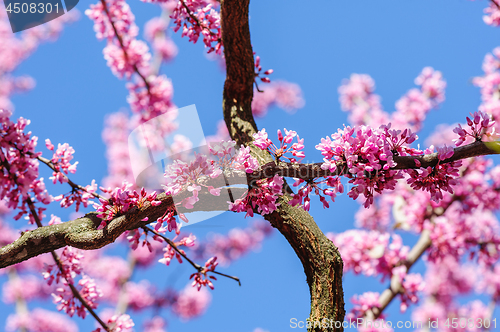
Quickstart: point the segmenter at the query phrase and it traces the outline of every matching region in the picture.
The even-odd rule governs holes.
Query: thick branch
[[[336,176],[345,175],[348,170],[345,163],[338,161],[336,171],[325,170],[321,168],[322,163],[315,163],[305,164],[280,162],[278,166],[274,161],[272,161],[262,166],[260,170],[248,175],[249,182],[264,178],[271,178],[276,174],[282,176],[302,179],[306,181],[321,177],[330,176]],[[447,163],[472,157],[496,154],[500,154],[500,142],[485,142],[478,141],[467,145],[456,148],[453,156],[440,162]],[[439,161],[437,152],[431,154],[416,156],[394,156],[394,161],[398,164],[391,169],[417,169],[421,167],[434,167]],[[417,159],[421,164],[421,166],[414,164]],[[386,162],[381,162],[382,166]]]
[[[155,220],[164,213],[166,209],[175,207],[172,198],[161,193],[158,198],[164,203],[157,207],[147,204],[141,208],[111,221],[104,230],[96,230],[101,221],[95,214],[88,214],[82,218],[62,224],[43,227],[23,234],[18,240],[0,249],[0,268],[15,264],[44,253],[61,248],[67,245],[86,250],[97,249],[113,242],[125,231],[135,229],[145,225]],[[345,174],[345,167],[340,162],[337,166],[338,173],[321,169],[321,163],[311,164],[301,164],[279,163],[278,167],[269,154],[256,149],[252,152],[264,165],[260,170],[248,175],[246,180],[243,174],[233,173],[235,177],[231,182],[237,183],[236,179],[241,178],[241,183],[249,182],[253,180],[272,177],[276,174],[287,177],[300,178],[306,180],[320,177]],[[453,156],[441,162],[448,162],[471,157],[492,154],[498,154],[499,150],[495,148],[499,143],[491,143],[475,142],[468,145],[456,148]],[[208,211],[219,211],[227,209],[227,203],[219,198],[208,193],[200,193],[200,200],[195,206],[195,210],[188,210],[181,207],[177,208],[179,212]],[[393,158],[397,163],[396,169],[418,168],[413,160],[418,159],[423,167],[436,165],[438,161],[437,153],[421,156],[398,156]],[[244,188],[231,188],[233,197],[238,198],[244,195],[246,191]],[[209,183],[215,187],[223,186],[222,180],[218,178],[213,180]],[[191,194],[184,193],[176,197],[177,202]],[[235,116],[234,123],[241,123],[241,119]],[[308,227],[316,227],[313,219]],[[149,221],[140,221],[147,216]],[[251,130],[247,132],[251,135],[255,131]],[[291,235],[284,234],[286,238]],[[243,135],[238,137],[247,138]]]
[[[156,197],[163,203],[158,206],[152,206],[148,201],[140,208],[135,209],[110,221],[106,227],[100,230],[97,229],[102,220],[93,212],[75,220],[59,224],[41,227],[34,230],[23,233],[21,237],[12,243],[0,248],[0,268],[2,268],[16,264],[34,257],[66,246],[70,246],[85,250],[92,250],[101,248],[115,241],[123,232],[147,225],[163,215],[166,210],[175,206],[172,197],[162,193]],[[227,202],[223,202],[220,198],[207,193],[199,193],[200,200],[195,206],[195,210],[189,210],[179,207],[178,212],[209,211],[219,211],[227,209]],[[236,197],[243,195],[246,190],[241,188],[231,189]],[[148,217],[147,221],[142,220]]]
[[[279,198],[280,205],[276,211],[264,217],[283,234],[293,248],[303,265],[311,295],[311,307],[310,320],[319,321],[325,318],[342,322],[345,316],[342,285],[342,276],[343,266],[338,250],[333,244],[321,231],[313,219],[306,211],[289,205],[290,196],[286,195]],[[221,0],[221,24],[227,72],[223,96],[223,106],[224,118],[231,137],[239,144],[250,145],[253,157],[256,157],[261,165],[272,162],[271,155],[257,148],[252,144],[248,144],[253,140],[252,135],[258,130],[252,114],[251,105],[253,94],[254,70],[254,62],[248,20],[248,10],[249,0]],[[326,329],[317,326],[311,331],[330,331],[335,329]],[[285,191],[290,192],[289,188],[285,183]]]

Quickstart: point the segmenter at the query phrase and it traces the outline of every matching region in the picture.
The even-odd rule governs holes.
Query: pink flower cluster
[[[213,272],[218,264],[217,257],[212,257],[206,261],[205,266],[199,271],[191,275],[189,279],[193,279],[192,286],[197,288],[199,292],[202,286],[207,286],[214,290],[213,284],[211,280],[218,280],[212,275],[208,275],[209,272]]]
[[[376,127],[389,122],[389,117],[386,112],[383,111],[380,100],[381,100],[380,96],[374,93],[375,89],[375,82],[369,75],[363,74],[352,74],[349,79],[343,80],[342,84],[338,89],[340,105],[342,110],[349,113],[349,121],[354,125],[362,125],[364,124]]]
[[[34,79],[28,76],[21,76],[17,77],[10,74],[18,68],[19,65],[35,52],[39,45],[44,42],[57,40],[65,25],[77,20],[79,15],[77,11],[71,11],[55,19],[38,26],[25,30],[21,34],[12,32],[6,10],[0,11],[0,38],[2,41],[2,46],[0,49],[0,80],[0,109],[14,110],[14,106],[10,100],[10,96],[15,93],[21,93],[32,89],[35,85]]]
[[[173,258],[175,257],[177,259],[179,263],[183,263],[181,254],[174,249],[171,245],[167,245],[163,250],[164,252],[163,256],[159,261],[159,262],[168,266]],[[195,244],[196,237],[195,236],[191,234],[190,236],[182,238],[179,242],[174,242],[176,247],[179,248],[180,246],[193,247]],[[183,254],[185,254],[183,250],[179,249]]]
[[[84,12],[88,17],[94,21],[94,28],[98,40],[107,39],[108,43],[103,52],[108,65],[114,74],[120,78],[127,77],[128,80],[134,72],[138,71],[145,72],[148,67],[148,63],[151,57],[147,45],[143,42],[135,39],[138,34],[138,28],[135,24],[135,18],[128,4],[123,0],[109,0],[104,3],[98,3],[92,6]]]
[[[423,291],[425,287],[425,283],[421,275],[417,273],[407,274],[407,269],[405,265],[401,265],[393,269],[393,275],[396,276],[401,285],[401,290],[399,294],[399,297],[401,301],[400,308],[401,312],[406,312],[410,304],[415,304],[419,302],[419,293]]]
[[[182,37],[187,36],[190,42],[196,43],[201,35],[206,48],[208,48],[208,53],[214,52],[217,54],[222,54],[222,41],[220,21],[220,14],[214,8],[215,1],[197,0],[182,0],[177,2],[177,5],[174,9],[170,17],[173,19],[175,24],[174,31],[177,31],[182,28]]]
[[[267,83],[271,83],[271,81],[268,76],[274,72],[274,70],[272,69],[267,70],[263,72],[262,71],[262,67],[260,64],[260,56],[256,56],[255,59],[255,71],[256,69],[255,75],[256,79],[258,76],[262,82]],[[254,54],[255,56],[255,51]]]
[[[171,38],[170,39],[166,33],[167,25],[167,21],[160,17],[155,17],[150,20],[146,23],[145,28],[144,35],[147,40],[152,43],[152,47],[156,54],[160,56],[162,60],[166,62],[174,59],[178,52],[177,47]]]
[[[0,110],[0,119],[1,123],[0,132],[0,163],[2,166],[2,172],[0,172],[0,200],[6,200],[8,208],[13,209],[19,209],[20,211],[14,218],[17,220],[23,215],[28,213],[27,208],[27,200],[30,199],[30,192],[32,192],[37,201],[43,204],[49,204],[52,200],[46,189],[42,178],[38,179],[38,169],[39,163],[36,157],[42,154],[35,152],[38,138],[34,136],[31,138],[31,132],[25,133],[24,131],[30,121],[21,117],[16,122],[10,121],[11,112],[4,110]],[[38,213],[40,217],[45,208],[39,208]],[[30,217],[30,221],[34,223],[33,217]]]
[[[203,188],[209,193],[214,196],[220,196],[221,187],[216,187],[206,184],[204,180],[209,180],[216,179],[221,176],[224,170],[231,173],[242,171],[246,173],[251,173],[259,168],[260,166],[256,159],[250,155],[250,148],[242,146],[240,150],[235,150],[235,141],[222,141],[216,142],[209,143],[209,156],[197,153],[194,156],[194,160],[187,162],[177,159],[166,167],[165,174],[166,182],[163,186],[167,194],[175,196],[185,190],[192,193],[192,196],[182,199],[182,201],[176,203],[176,205],[181,205],[189,209],[193,209],[195,204],[199,201],[199,194]],[[184,216],[179,214],[181,218]],[[241,176],[241,174],[236,175]]]
[[[290,113],[298,109],[302,108],[305,104],[302,92],[300,88],[297,84],[291,83],[284,81],[275,80],[266,86],[261,92],[254,90],[254,96],[252,102],[252,112],[254,116],[260,117],[264,117],[272,106],[275,105]]]
[[[127,212],[133,208],[141,208],[145,202],[149,202],[153,205],[156,206],[161,204],[161,202],[156,200],[157,193],[155,192],[148,194],[144,188],[141,189],[140,193],[130,189],[131,185],[127,182],[125,180],[120,188],[110,189],[101,188],[102,191],[110,194],[110,198],[106,200],[104,199],[99,199],[101,204],[94,203],[94,207],[98,213],[98,217],[103,219],[98,229],[100,229],[106,226],[109,221]]]
[[[479,111],[470,114],[472,119],[466,117],[467,122],[470,132],[463,128],[460,124],[453,130],[460,138],[454,140],[456,146],[460,146],[467,139],[467,135],[479,142],[484,136],[491,136],[495,134],[495,128],[493,127],[496,121],[492,121],[490,114]]]
[[[129,80],[135,72],[135,81],[127,84],[129,92],[128,101],[133,112],[138,113],[139,123],[145,122],[174,108],[172,101],[172,83],[164,76],[150,75],[149,71],[151,55],[147,46],[143,41],[136,40],[138,29],[135,23],[135,18],[130,9],[129,5],[123,0],[107,0],[92,6],[84,13],[94,21],[94,28],[98,39],[107,39],[108,43],[104,50],[104,56],[113,73],[120,78],[125,77]]]
[[[178,203],[189,209],[192,209],[197,201],[199,201],[198,194],[201,190],[201,186],[198,180],[203,178],[210,179],[214,179],[223,173],[220,168],[213,165],[206,155],[200,154],[195,154],[195,160],[188,163],[178,159],[167,166],[164,175],[166,180],[166,184],[162,185],[166,193],[174,196],[186,189],[190,192],[192,192],[192,196],[184,199]],[[219,196],[219,190],[203,185],[209,190],[212,195]]]
[[[134,331],[132,329],[135,325],[133,321],[129,315],[125,314],[117,314],[108,319],[106,324],[111,332],[130,332]],[[104,330],[100,327],[96,329],[91,332],[104,332]]]
[[[355,126],[354,128],[346,127],[331,136],[321,140],[320,144],[316,145],[316,149],[320,150],[325,159],[321,168],[332,172],[343,173],[350,178],[349,182],[355,185],[348,193],[349,197],[356,199],[361,194],[366,197],[365,208],[373,203],[374,192],[380,193],[385,189],[393,190],[396,184],[396,180],[402,178],[399,171],[389,169],[396,165],[393,159],[393,155],[394,141],[398,142],[399,148],[415,139],[411,136],[407,136],[406,131],[402,134],[400,139],[396,138],[400,132],[387,131],[390,126],[376,130],[366,126]],[[414,152],[402,148],[401,151]]]
[[[410,170],[406,173],[411,177],[407,181],[413,189],[428,191],[431,195],[431,199],[437,201],[443,199],[443,195],[442,191],[446,191],[452,194],[453,192],[452,186],[457,184],[456,178],[460,177],[458,167],[461,166],[461,160],[448,163],[442,163],[440,162],[453,156],[454,152],[453,148],[444,146],[446,147],[438,148],[439,163],[434,167],[421,168],[418,170]],[[417,159],[416,165],[420,164]]]
[[[57,149],[54,153],[51,162],[54,168],[57,169],[53,173],[52,177],[50,177],[54,184],[58,181],[61,183],[67,182],[67,178],[62,174],[75,173],[78,162],[71,164],[70,162],[73,158],[75,151],[67,142],[63,144],[59,144]],[[46,139],[45,143],[47,147],[50,151],[54,151],[54,146],[51,142],[50,139]]]
[[[83,276],[78,282],[80,297],[92,308],[97,308],[97,300],[102,294],[96,285],[93,279],[82,273],[82,261],[84,257],[81,251],[67,246],[62,252],[59,258],[59,264],[46,265],[42,274],[50,286],[54,282],[61,287],[56,287],[56,294],[52,294],[55,303],[58,303],[57,309],[60,311],[63,310],[71,317],[76,313],[79,317],[85,318],[87,312],[85,306],[81,303],[77,304],[80,300],[76,298],[69,285],[75,283],[74,279],[78,274]]]
[[[285,136],[283,136],[282,131],[278,129],[277,133],[280,144],[279,148],[269,139],[265,129],[263,129],[253,135],[254,139],[253,144],[262,150],[270,149],[269,150],[273,156],[274,155],[277,161],[282,157],[288,160],[293,163],[302,161],[305,157],[305,155],[303,151],[304,147],[304,139],[300,139],[296,132],[291,130],[290,131],[285,128]],[[293,157],[291,158],[283,155],[287,153],[291,153]],[[297,137],[297,142],[292,144],[293,138]],[[295,158],[299,158],[298,160]]]
[[[175,107],[172,101],[173,93],[173,87],[171,82],[165,75],[155,76],[149,75],[146,80],[138,79],[133,83],[128,83],[127,86],[129,93],[127,100],[133,112],[140,114],[139,124],[152,119],[162,114],[173,111]]]
[[[81,262],[84,256],[81,250],[70,247],[66,247],[62,252],[59,258],[60,263],[63,266],[63,270],[60,270],[56,264],[47,265],[42,273],[43,277],[47,280],[48,285],[51,285],[55,279],[56,284],[60,282],[61,278],[66,280],[72,284],[76,275],[81,273],[82,269]]]
[[[25,330],[25,331],[48,332],[79,332],[78,328],[74,321],[61,314],[43,309],[37,308],[30,312],[25,314],[19,314],[9,315],[6,325],[5,330],[9,332],[20,331]]]
[[[363,318],[369,310],[375,307],[379,307],[380,305],[379,298],[380,294],[376,292],[366,292],[360,295],[355,295],[351,298],[351,302],[355,305],[351,310],[351,312],[346,315],[346,320],[355,320],[359,318]],[[384,318],[383,314],[380,318]]]
[[[329,196],[332,202],[334,202],[336,197],[337,193],[344,193],[344,187],[341,182],[340,177],[336,176],[327,176],[323,180],[319,180],[311,181],[307,182],[299,178],[294,184],[295,188],[296,187],[306,182],[306,184],[298,189],[296,194],[293,194],[293,199],[289,201],[289,205],[295,206],[300,205],[305,211],[309,211],[310,207],[310,199],[309,194],[313,192],[317,195],[322,203],[324,208],[329,208],[329,204],[325,197]],[[321,188],[322,183],[328,186],[326,189]]]
[[[133,38],[126,47],[126,51],[124,52],[121,46],[114,43],[110,43],[103,49],[104,58],[107,62],[107,64],[115,75],[120,78],[126,77],[128,80],[137,71],[142,73],[147,72],[151,55],[148,46],[142,41]]]
[[[410,304],[418,303],[419,299],[419,293],[423,291],[425,284],[420,274],[407,274],[407,270],[406,266],[398,264],[404,262],[409,251],[409,247],[403,245],[401,237],[395,234],[391,235],[388,233],[380,233],[376,231],[354,230],[350,230],[337,235],[330,233],[326,234],[338,247],[343,259],[345,272],[352,270],[356,274],[362,273],[366,275],[381,275],[383,280],[387,278],[396,278],[400,283],[402,288],[399,293],[399,297],[401,301],[400,308],[402,312],[406,311]],[[368,310],[379,306],[379,294],[370,292],[359,297],[355,297],[352,301],[355,305],[351,313],[347,317],[354,319],[364,316]],[[392,236],[392,243],[388,243]]]
[[[408,91],[406,95],[396,102],[396,111],[390,116],[383,110],[380,101],[380,97],[374,93],[375,88],[375,84],[372,78],[368,75],[356,74],[351,75],[350,80],[344,80],[341,87],[338,90],[340,97],[341,109],[349,113],[349,121],[355,125],[369,125],[375,128],[391,122],[395,128],[400,129],[408,128],[414,131],[420,130],[428,112],[444,101],[444,92],[446,84],[442,77],[441,72],[435,70],[430,67],[425,67],[420,74],[415,80],[415,84],[421,87],[418,89],[412,89]]]
[[[352,270],[356,274],[363,274],[369,276],[381,275],[382,279],[390,278],[394,272],[394,268],[405,259],[409,251],[409,247],[403,245],[401,237],[397,234],[381,233],[376,231],[354,230],[349,230],[345,232],[335,235],[331,233],[327,233],[327,237],[331,239],[339,249],[343,259],[345,272]],[[392,242],[389,241],[392,237]]]
[[[494,27],[500,26],[500,9],[497,0],[491,0],[489,5],[488,7],[484,9],[485,16],[483,16],[483,20],[487,25],[496,26]]]
[[[189,285],[179,293],[174,304],[172,308],[173,312],[179,316],[181,320],[186,321],[192,319],[201,315],[206,311],[211,301],[211,295],[209,291],[205,288],[200,288],[197,290]]]
[[[85,186],[84,190],[77,189],[73,188],[73,190],[68,194],[62,194],[54,197],[54,201],[60,201],[60,205],[62,208],[66,208],[70,207],[73,203],[76,203],[76,212],[78,212],[81,204],[86,208],[89,204],[89,200],[95,198],[94,195],[97,191],[97,185],[93,179],[90,185]]]
[[[256,251],[260,248],[261,244],[266,237],[271,235],[273,230],[269,223],[263,220],[254,220],[250,226],[244,229],[236,228],[231,229],[226,235],[222,234],[213,234],[206,239],[208,240],[198,244],[192,248],[196,256],[201,259],[212,256],[216,256],[219,263],[224,266],[230,265],[231,263],[247,254],[252,250]]]
[[[20,300],[27,301],[46,298],[49,287],[41,282],[39,277],[31,274],[24,274],[19,276],[16,278],[10,278],[10,280],[6,282],[2,285],[2,297],[4,303],[9,304],[13,304]]]
[[[500,84],[500,47],[496,47],[493,51],[485,56],[482,67],[484,72],[484,75],[480,77],[475,77],[473,80],[474,85],[478,86],[480,89],[482,103],[479,107],[479,111],[481,111],[492,116],[492,120],[497,120],[500,116],[500,100],[498,94],[498,87]],[[496,132],[498,132],[498,121],[495,122]]]
[[[174,231],[178,232],[180,229],[180,227],[177,222],[174,216],[175,211],[172,209],[170,209],[165,212],[163,216],[158,218],[156,222],[154,227],[155,231],[162,233],[164,233],[168,230],[170,232]],[[167,227],[166,229],[163,225],[165,221],[167,223]]]
[[[280,203],[276,203],[278,195],[282,194],[282,189],[284,182],[283,178],[276,174],[273,178],[269,178],[258,180],[257,185],[250,188],[244,198],[237,199],[233,202],[229,202],[229,210],[235,212],[246,212],[246,216],[254,217],[254,209],[257,209],[258,213],[262,215],[270,214],[276,210]]]
[[[64,286],[56,288],[56,294],[52,294],[54,302],[57,304],[57,309],[60,311],[64,310],[71,318],[75,313],[82,318],[86,318],[87,310],[81,302],[77,304],[80,300],[75,298],[74,293],[69,289],[68,284],[71,283],[64,278],[60,283]],[[83,274],[78,283],[79,289],[77,289],[84,301],[93,309],[97,309],[97,300],[102,296],[102,292],[97,287],[93,279]]]

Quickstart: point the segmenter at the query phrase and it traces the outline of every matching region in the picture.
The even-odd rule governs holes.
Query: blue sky
[[[476,110],[480,102],[479,89],[471,84],[471,78],[482,74],[481,66],[484,55],[499,45],[500,30],[484,25],[481,13],[488,1],[446,0],[394,1],[315,1],[277,0],[273,1],[252,1],[250,8],[250,22],[252,42],[264,69],[275,69],[270,79],[283,79],[301,85],[306,102],[305,107],[292,115],[275,108],[264,118],[257,121],[259,127],[273,134],[280,128],[295,129],[306,142],[306,162],[321,161],[321,154],[313,147],[324,137],[334,132],[348,120],[339,107],[337,89],[343,79],[354,73],[365,73],[373,76],[385,110],[392,113],[395,101],[414,85],[413,80],[426,65],[441,71],[447,82],[446,100],[439,109],[431,112],[420,135],[421,145],[437,124],[463,121],[468,113]],[[66,29],[57,42],[42,45],[37,52],[19,67],[15,74],[26,74],[35,78],[37,85],[30,93],[14,96],[15,117],[21,116],[33,120],[29,128],[42,141],[49,137],[53,143],[67,142],[76,149],[75,160],[79,161],[78,172],[71,177],[76,183],[87,184],[93,179],[99,182],[106,174],[105,148],[101,136],[105,114],[127,107],[125,81],[118,80],[106,65],[101,52],[106,43],[96,40],[90,20],[83,14],[79,21]],[[259,252],[245,257],[223,271],[241,278],[242,288],[233,281],[221,278],[216,282],[211,306],[204,316],[185,324],[168,315],[169,331],[253,331],[257,326],[273,332],[289,330],[289,319],[305,320],[309,314],[309,293],[302,267],[290,246],[276,231]],[[224,74],[216,63],[206,59],[203,46],[190,44],[178,34],[172,34],[180,52],[173,62],[162,67],[162,72],[172,79],[174,87],[174,103],[180,107],[195,104],[205,133],[209,135],[215,132],[215,124],[222,116],[221,102]],[[336,232],[352,228],[358,204],[342,194],[329,210],[324,210],[315,201],[311,211],[322,230]],[[382,291],[387,285],[372,279],[346,274],[344,278],[346,309],[350,310],[349,297],[366,291]],[[219,227],[213,229],[199,228],[192,231],[201,238],[209,231],[224,232],[234,227],[245,227],[248,221],[241,215],[227,212],[215,218]],[[147,274],[139,273],[138,277],[146,277],[164,286],[172,273],[186,275],[191,272],[188,265],[174,265],[170,267],[158,266]],[[160,13],[159,7],[136,0],[128,0],[142,34],[144,22]],[[409,314],[400,315],[397,301],[389,307],[389,319],[410,319]],[[0,304],[0,323],[15,308]],[[187,278],[175,278],[175,287],[183,288]],[[94,324],[88,318],[84,323],[77,319],[84,331]],[[76,8],[82,12],[90,5],[87,1],[81,1]],[[66,214],[53,207],[47,214],[56,213],[65,220]],[[412,245],[417,238],[406,236],[407,245]],[[423,266],[420,262],[414,271],[421,271]],[[20,228],[25,226],[20,222],[12,222]],[[46,308],[55,308],[50,302]]]

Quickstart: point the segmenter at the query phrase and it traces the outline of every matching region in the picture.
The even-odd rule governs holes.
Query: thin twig
[[[203,270],[203,267],[189,259],[185,253],[177,247],[177,245],[170,239],[159,233],[153,229],[147,226],[143,226],[142,228],[147,232],[151,232],[157,236],[161,237],[164,240],[179,254],[191,264],[194,268],[200,272]],[[234,276],[231,276],[220,272],[214,271],[210,271],[212,272],[219,275],[232,279],[238,282],[239,286],[241,286],[241,282],[239,278]]]
[[[54,165],[50,160],[40,156],[35,157],[54,171],[59,173],[66,179],[68,184],[75,190],[81,190],[87,192],[86,188],[82,186],[75,183],[69,179],[69,177],[62,172],[56,169]],[[93,196],[98,199],[102,199],[106,200],[107,199],[103,196],[96,193],[89,193]]]
[[[95,312],[91,306],[83,299],[81,295],[74,285],[70,281],[66,279],[67,282],[72,292],[74,297],[76,297],[89,312],[104,329],[109,332],[112,331],[108,327]],[[43,227],[43,226],[37,214],[33,202],[29,196],[26,201],[27,201],[30,210],[32,215],[33,216],[38,227]],[[60,271],[64,274],[64,269],[61,263],[59,258],[55,252],[56,251],[51,251],[51,254]]]
[[[181,3],[186,10],[186,11],[191,18],[192,19],[196,22],[197,25],[203,29],[206,29],[212,36],[216,36],[216,35],[211,29],[206,26],[201,22],[199,20],[192,12],[185,2],[184,0],[180,0]],[[219,43],[221,41],[219,37],[218,40]]]
[[[125,61],[128,62],[128,55],[122,38],[118,33],[110,14],[106,3],[106,0],[101,0],[102,5],[105,12],[114,31],[115,35],[117,38],[121,48],[124,54]],[[150,86],[147,80],[138,69],[135,63],[132,66],[134,70],[141,78],[144,82],[149,95],[151,96]]]

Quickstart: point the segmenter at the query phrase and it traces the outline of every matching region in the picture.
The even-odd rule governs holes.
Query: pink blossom
[[[215,9],[212,2],[203,0],[187,0],[182,2],[178,2],[170,17],[173,19],[175,24],[174,31],[177,31],[182,28],[182,37],[187,36],[190,42],[196,43],[201,35],[206,48],[208,48],[207,53],[215,52],[217,54],[222,54],[222,42],[220,22],[220,14]],[[150,2],[155,2],[158,0],[153,0]]]
[[[262,215],[269,214],[276,210],[280,203],[276,203],[278,195],[282,193],[283,178],[275,174],[274,178],[258,180],[256,185],[249,190],[244,198],[237,199],[233,202],[229,202],[229,211],[240,212],[247,212],[246,216],[253,216],[253,210],[256,209]]]
[[[60,311],[64,310],[71,318],[76,313],[80,318],[85,318],[87,314],[87,310],[79,300],[75,298],[73,293],[68,286],[68,283],[65,278],[62,282],[61,287],[56,288],[56,293],[52,294],[54,302],[57,304],[57,309]],[[97,287],[93,279],[85,275],[84,274],[78,283],[79,287],[78,291],[87,304],[93,309],[97,309],[97,299],[102,296],[102,292]]]
[[[265,129],[261,129],[258,133],[253,134],[254,140],[254,145],[258,147],[262,150],[264,150],[268,148],[272,143],[272,141],[268,139],[268,136]]]
[[[261,117],[265,116],[270,108],[275,105],[289,113],[291,113],[298,109],[302,108],[305,104],[302,91],[297,84],[291,83],[284,81],[274,80],[270,84],[266,85],[261,92],[254,90],[254,97],[252,101],[252,111],[254,116]]]
[[[425,291],[426,294],[432,294],[436,301],[441,302],[447,309],[452,303],[453,297],[459,294],[466,294],[471,291],[475,280],[475,276],[470,269],[466,269],[457,262],[455,258],[448,256],[439,263],[430,265],[425,276],[425,280],[426,284]]]
[[[130,308],[135,311],[142,310],[146,309],[154,304],[155,300],[155,291],[151,284],[143,279],[140,283],[128,282],[124,285],[125,289],[125,294],[127,303]]]
[[[8,304],[14,303],[20,299],[27,301],[33,300],[39,298],[44,298],[47,294],[43,291],[43,287],[41,279],[36,277],[33,275],[22,275],[17,278],[10,280],[6,282],[2,285],[2,289],[3,301]]]
[[[45,204],[49,204],[52,200],[46,189],[42,178],[38,179],[38,169],[39,163],[36,158],[42,154],[34,151],[37,144],[38,137],[31,137],[31,132],[23,133],[26,127],[31,122],[21,117],[15,122],[10,120],[11,112],[4,110],[0,110],[0,118],[1,122],[0,131],[0,158],[6,166],[7,172],[1,172],[0,177],[0,200],[5,199],[9,208],[21,210],[14,218],[15,220],[28,213],[27,208],[27,200],[31,191],[38,202]],[[43,211],[46,209],[39,207],[38,212],[39,216],[43,218]],[[30,221],[34,223],[33,217],[30,217]]]
[[[143,331],[146,332],[166,332],[166,323],[163,318],[159,316],[156,316],[151,319],[144,322],[144,327]]]
[[[155,192],[148,194],[143,187],[139,193],[130,189],[131,185],[125,180],[120,188],[110,189],[101,188],[104,192],[109,193],[111,197],[107,200],[103,199],[99,199],[100,204],[94,203],[94,207],[98,213],[97,216],[103,219],[100,228],[104,227],[106,224],[114,218],[127,212],[134,207],[140,207],[147,202],[151,203],[156,202],[157,193]]]
[[[193,279],[192,286],[197,288],[199,292],[203,286],[207,286],[214,290],[213,284],[211,280],[218,280],[212,275],[208,275],[209,272],[213,272],[218,264],[217,257],[214,256],[207,260],[204,267],[199,271],[191,275],[189,279]]]
[[[479,111],[472,114],[471,112],[471,119],[467,116],[467,125],[470,132],[462,128],[460,124],[453,130],[460,138],[454,140],[456,145],[456,146],[460,146],[467,138],[467,136],[473,137],[476,141],[480,141],[484,136],[490,136],[495,135],[495,127],[494,129],[495,121],[491,120],[491,115],[484,112]]]
[[[361,74],[352,74],[349,79],[343,80],[341,85],[338,90],[341,107],[342,110],[349,113],[349,122],[355,125],[370,125],[374,127],[377,127],[385,123],[389,122],[389,117],[386,112],[383,111],[380,101],[380,97],[374,93],[375,89],[375,84],[373,80],[369,75]]]
[[[90,5],[90,9],[85,10],[85,14],[94,21],[94,30],[98,39],[105,39],[112,40],[115,36],[115,32],[110,23],[113,22],[118,34],[123,37],[134,39],[138,33],[138,29],[134,22],[135,18],[130,9],[129,5],[123,0],[107,0],[106,5],[107,9],[110,14],[109,17],[106,13],[103,4],[99,2],[94,5]],[[126,39],[124,41],[126,44],[130,40]]]
[[[344,272],[351,270],[356,274],[373,275],[381,275],[383,280],[392,276],[394,267],[401,261],[405,260],[410,248],[404,245],[400,236],[396,234],[391,236],[389,233],[380,233],[376,231],[354,230],[350,230],[337,235],[330,233],[326,234],[335,244],[339,249],[344,261]],[[389,241],[392,236],[392,242]]]
[[[419,293],[424,290],[425,284],[421,275],[413,273],[414,274],[407,274],[402,281],[401,284],[403,290],[400,294],[401,303],[400,308],[401,312],[406,312],[406,311],[410,304],[414,304],[418,303],[419,299]]]
[[[483,16],[483,21],[488,25],[495,26],[495,27],[500,25],[500,9],[498,8],[498,4],[495,2],[493,2],[497,0],[492,0],[488,7],[484,9],[485,16]]]
[[[144,42],[134,39],[125,47],[126,56],[120,45],[113,43],[109,43],[103,50],[105,60],[112,71],[117,77],[122,78],[125,76],[128,80],[137,69],[142,73],[148,68],[151,55],[147,46]]]
[[[132,329],[135,325],[133,321],[129,315],[125,314],[122,314],[118,315],[114,315],[110,318],[107,321],[107,325],[110,329],[111,332],[130,332],[134,331]],[[104,330],[100,327],[92,331],[93,332],[100,332]]]
[[[421,87],[422,92],[430,99],[436,103],[440,103],[444,101],[445,97],[444,93],[446,86],[446,82],[443,80],[441,71],[436,71],[431,67],[425,67],[422,71],[420,75],[415,79],[415,84]]]
[[[124,112],[117,112],[107,116],[105,120],[105,124],[102,134],[103,141],[106,145],[106,155],[108,167],[108,175],[104,178],[103,183],[105,187],[117,187],[121,186],[123,180],[127,180],[129,183],[133,183],[135,179],[132,172],[128,147],[129,123],[129,118]]]
[[[140,123],[145,122],[169,111],[175,107],[172,102],[173,88],[171,82],[166,76],[162,75],[160,76],[150,76],[147,78],[148,88],[143,80],[138,80],[134,83],[128,83],[127,86],[129,93],[127,100],[133,112],[140,114]]]
[[[78,162],[71,164],[69,163],[73,158],[75,151],[67,142],[63,144],[58,144],[58,148],[54,153],[51,162],[55,169],[56,169],[53,173],[52,177],[50,177],[54,184],[58,181],[61,183],[67,182],[67,178],[62,174],[75,173]]]
[[[65,247],[59,257],[60,264],[63,268],[62,272],[56,264],[46,265],[42,274],[44,278],[50,286],[55,279],[55,283],[59,283],[61,279],[66,280],[71,283],[73,283],[73,278],[75,278],[77,274],[80,274],[82,270],[81,262],[84,256],[81,250],[70,247]]]
[[[397,180],[403,177],[399,171],[390,169],[397,164],[393,161],[393,151],[397,151],[401,155],[413,155],[422,153],[417,150],[409,148],[408,144],[416,138],[410,131],[391,131],[389,126],[381,126],[379,131],[366,126],[345,127],[330,137],[322,138],[320,143],[315,148],[321,151],[325,161],[321,167],[337,173],[343,172],[354,186],[348,193],[349,197],[356,199],[362,194],[366,199],[364,204],[366,208],[372,204],[375,193],[380,193],[384,190],[394,190]],[[341,161],[341,170],[336,166]]]
[[[198,290],[188,285],[185,289],[180,292],[172,308],[174,313],[180,317],[183,321],[187,321],[199,316],[203,314],[207,309],[211,301],[211,296],[209,292],[204,288]]]
[[[351,298],[351,302],[355,305],[354,306],[347,318],[356,320],[358,318],[362,318],[365,316],[366,312],[370,310],[375,307],[379,307],[380,305],[379,298],[380,294],[375,292],[367,292],[360,295],[356,295]]]
[[[231,229],[226,235],[222,234],[214,234],[208,237],[207,241],[195,245],[193,249],[197,257],[201,259],[205,259],[208,257],[216,256],[219,263],[223,266],[227,266],[236,260],[249,253],[251,250],[256,251],[260,248],[264,239],[273,233],[273,229],[267,221],[261,220],[255,220],[250,226],[244,229],[236,228]]]
[[[12,332],[25,329],[26,330],[36,332],[77,332],[78,328],[74,321],[70,320],[64,315],[54,312],[46,310],[40,308],[36,308],[28,314],[24,314],[8,315],[6,326],[6,331]]]
[[[254,139],[253,144],[263,150],[269,149],[270,151],[275,157],[278,161],[282,157],[289,160],[291,162],[300,162],[305,156],[304,151],[300,151],[304,148],[304,139],[300,139],[295,131],[289,131],[285,128],[285,134],[284,138],[280,130],[277,131],[279,142],[280,140],[280,146],[279,148],[275,145],[272,142],[268,137],[265,128],[253,135]],[[295,137],[297,137],[297,143],[292,144],[289,148],[289,145]],[[287,153],[292,153],[293,158],[288,157],[283,155]],[[299,158],[298,160],[295,158]]]
[[[458,168],[461,164],[461,161],[455,161],[450,163],[439,164],[434,167],[420,168],[420,170],[412,170],[407,173],[411,176],[407,181],[413,189],[417,190],[421,189],[427,191],[431,194],[431,199],[437,202],[443,198],[443,190],[453,194],[452,186],[457,184],[456,178],[458,178],[459,174]],[[448,152],[440,155],[442,159],[451,153],[448,149]]]

